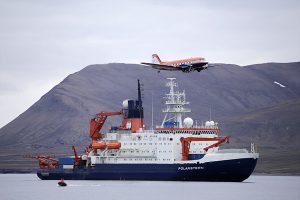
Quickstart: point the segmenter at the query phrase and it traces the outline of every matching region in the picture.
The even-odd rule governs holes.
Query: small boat
[[[59,186],[66,186],[68,185],[64,182],[64,178],[61,178],[61,179],[58,183]]]

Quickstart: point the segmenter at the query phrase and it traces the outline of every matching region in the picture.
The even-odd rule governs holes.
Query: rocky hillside
[[[102,111],[120,111],[123,99],[137,98],[137,79],[140,79],[144,86],[143,96],[146,124],[151,125],[151,100],[153,95],[155,124],[159,124],[163,117],[161,113],[163,94],[168,90],[165,86],[166,77],[176,77],[180,89],[185,89],[192,113],[188,115],[199,123],[208,119],[211,111],[213,119],[221,122],[224,133],[234,136],[231,145],[241,145],[248,143],[250,139],[263,147],[281,145],[298,145],[299,137],[297,133],[300,127],[299,119],[300,113],[299,103],[300,93],[300,63],[289,63],[285,64],[271,63],[240,67],[236,65],[221,64],[200,73],[165,72],[157,73],[157,71],[140,65],[115,63],[114,64],[96,65],[87,66],[80,71],[70,75],[46,94],[32,106],[9,124],[0,129],[0,153],[5,154],[6,150],[11,152],[16,151],[36,152],[45,151],[55,151],[69,147],[74,144],[83,149],[85,145],[89,143],[88,132],[89,119],[96,113]],[[120,122],[120,118],[116,117],[108,120],[107,126]]]

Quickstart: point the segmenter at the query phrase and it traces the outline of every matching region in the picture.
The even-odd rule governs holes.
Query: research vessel
[[[138,80],[138,100],[124,100],[122,104],[122,109],[117,112],[99,112],[90,122],[90,130],[91,144],[88,146],[84,155],[78,155],[74,145],[73,147],[74,155],[57,159],[47,156],[36,156],[35,158],[39,159],[40,169],[37,173],[38,177],[43,180],[59,180],[63,178],[66,180],[145,180],[168,181],[227,181],[240,182],[248,178],[252,173],[256,165],[259,154],[255,151],[253,143],[250,146],[250,150],[244,149],[227,149],[222,146],[229,142],[229,136],[220,136],[220,129],[217,122],[209,120],[200,125],[194,122],[192,118],[182,116],[187,116],[192,110],[186,107],[189,103],[186,99],[185,91],[179,91],[176,78],[168,78],[166,85],[169,89],[164,98],[165,107],[162,111],[165,115],[162,121],[161,125],[147,129],[144,123],[144,115],[140,84]],[[108,116],[116,116],[118,115],[122,116],[122,121],[120,126],[112,126],[104,135],[100,132]]]

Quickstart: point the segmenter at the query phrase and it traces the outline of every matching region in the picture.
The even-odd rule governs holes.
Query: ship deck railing
[[[208,126],[201,125],[201,126],[196,125],[194,126],[193,126],[189,128],[181,127],[187,129],[187,130],[192,129],[190,130],[195,129],[204,129],[202,130],[209,129],[219,129],[218,125],[214,125]],[[167,128],[163,126],[158,126],[160,125],[156,126],[156,128],[159,128],[157,129],[162,128]],[[167,127],[172,129],[173,128],[177,129],[175,128],[180,128],[178,127]]]
[[[220,149],[216,152],[214,153],[248,153],[250,152],[246,149]]]

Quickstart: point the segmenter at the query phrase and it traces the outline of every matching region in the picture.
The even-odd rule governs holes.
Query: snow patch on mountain
[[[276,81],[273,82],[283,88],[287,87],[286,86]]]

